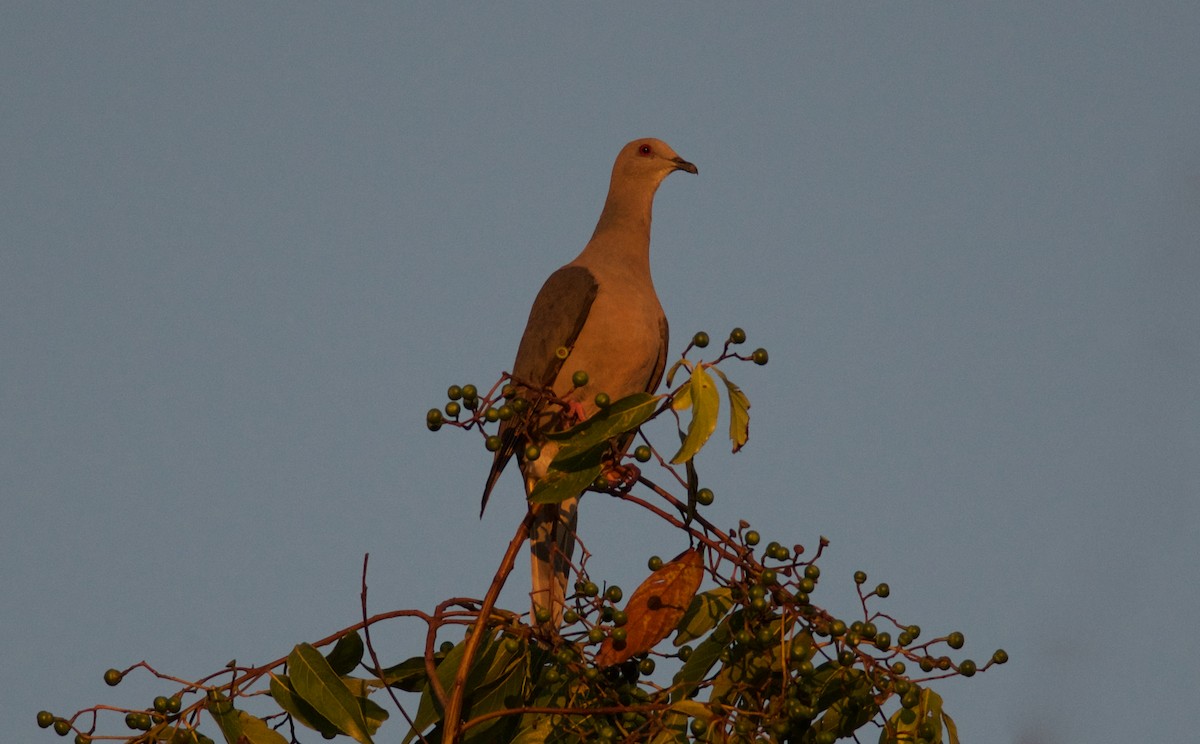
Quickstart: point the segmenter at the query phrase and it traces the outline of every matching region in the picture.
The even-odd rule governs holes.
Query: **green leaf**
[[[691,377],[691,395],[693,402],[693,414],[684,443],[670,462],[680,464],[694,457],[707,441],[715,429],[720,405],[720,399],[712,378],[705,370],[704,365],[696,365]]]
[[[727,389],[728,398],[730,405],[730,424],[729,433],[732,444],[732,450],[735,454],[745,445],[748,440],[750,402],[742,390],[735,384],[719,369],[712,368],[722,379]]]
[[[206,702],[206,708],[217,724],[228,744],[288,744],[288,740],[272,729],[261,719],[235,708],[230,700],[218,692],[212,691]]]
[[[695,595],[678,626],[678,631],[673,643],[678,647],[702,637],[715,627],[726,615],[733,606],[732,590],[727,587],[721,587]]]
[[[295,721],[306,727],[314,730],[330,739],[340,733],[337,727],[331,723],[296,694],[290,679],[287,675],[271,674],[269,691],[271,696],[280,707],[292,716]]]
[[[586,420],[566,430],[546,434],[546,439],[561,442],[556,460],[565,460],[605,442],[635,429],[651,417],[658,408],[661,397],[647,393],[636,393],[615,401]]]
[[[383,678],[387,685],[409,692],[419,692],[427,681],[427,675],[425,665],[425,660],[423,656],[416,656],[383,670]]]
[[[589,487],[601,473],[603,469],[599,464],[583,470],[572,472],[564,472],[551,468],[530,494],[529,499],[530,503],[559,503],[563,500],[577,496]]]
[[[343,732],[363,744],[372,744],[362,709],[355,697],[329,665],[324,656],[310,644],[304,643],[295,647],[288,658],[288,667],[293,688],[297,695]]]
[[[673,364],[667,372],[666,377],[666,384],[668,388],[672,386],[674,377],[680,367],[686,364],[688,360],[680,359]]]
[[[513,669],[520,669],[520,663],[524,656],[520,649],[515,652],[506,650],[502,641],[503,631],[495,630],[481,641],[474,664],[467,676],[463,712],[464,720],[481,713],[475,707],[495,685],[504,683]],[[427,685],[418,704],[418,710],[410,730],[403,740],[406,744],[418,734],[442,719],[443,712],[430,687]],[[464,640],[451,649],[437,669],[437,675],[447,695],[452,694],[452,687],[467,644]]]
[[[351,632],[338,639],[334,647],[326,658],[332,670],[339,676],[347,675],[355,669],[362,660],[364,652],[364,644],[358,632]]]
[[[683,383],[673,397],[671,405],[672,409],[677,412],[686,410],[692,407],[691,390],[691,385],[690,380]]]
[[[672,703],[678,702],[691,696],[698,684],[704,680],[724,649],[729,646],[733,639],[728,629],[729,619],[727,618],[720,626],[694,649],[692,654],[673,678],[671,698]]]

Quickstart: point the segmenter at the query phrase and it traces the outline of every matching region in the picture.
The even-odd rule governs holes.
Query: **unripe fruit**
[[[580,617],[577,611],[573,609],[568,609],[564,611],[563,618],[564,623],[569,624],[567,625],[573,624],[579,621]]]
[[[43,729],[48,728],[54,724],[55,720],[55,716],[48,711],[42,711],[37,712],[37,725]]]
[[[510,404],[504,404],[497,409],[497,418],[502,421],[510,420],[514,415],[514,410]]]
[[[66,736],[71,730],[71,725],[67,720],[59,718],[53,722],[53,731],[60,736]]]
[[[777,574],[775,570],[767,568],[763,570],[760,577],[760,580],[763,585],[769,586],[774,585],[777,581]]]
[[[705,734],[708,729],[708,722],[700,718],[693,718],[690,723],[689,726],[691,732],[694,736],[699,737]]]
[[[965,643],[965,636],[960,632],[955,631],[949,634],[946,641],[949,646],[954,649],[961,649]]]
[[[651,459],[652,453],[651,448],[645,445],[639,445],[634,451],[634,458],[639,462],[645,463]]]
[[[490,407],[484,411],[484,418],[486,422],[491,423],[496,422],[499,418],[498,410],[494,407]]]
[[[611,405],[611,400],[608,394],[602,392],[595,395],[594,402],[597,408],[604,409]]]
[[[745,342],[746,338],[746,333],[741,327],[735,327],[731,332],[729,338],[730,343],[735,344],[740,344]]]
[[[958,670],[962,676],[969,677],[974,676],[977,670],[976,664],[973,660],[967,659],[959,663]]]
[[[576,387],[582,387],[588,384],[589,377],[586,371],[580,370],[573,373],[572,378],[572,384]]]
[[[625,611],[617,609],[612,612],[612,622],[617,627],[621,627],[627,624],[628,620],[628,616]]]
[[[177,695],[168,699],[168,712],[173,713],[177,713],[180,711],[182,702],[180,697]]]
[[[847,629],[845,622],[839,619],[833,621],[830,625],[829,631],[831,636],[835,637],[839,637],[845,634]]]
[[[92,738],[88,735],[83,733],[78,733],[74,738],[74,744],[90,744]]]
[[[604,631],[599,627],[593,627],[588,630],[587,636],[590,643],[600,643],[604,637]]]
[[[906,670],[906,665],[900,661],[896,661],[891,665],[890,669],[893,674],[902,675]],[[897,691],[904,692],[899,689],[900,682],[903,682],[903,680],[897,682]],[[906,681],[904,685],[908,685]]]
[[[935,668],[936,664],[935,660],[931,657],[926,656],[921,658],[919,662],[919,666],[922,671],[927,673],[932,671]]]
[[[594,597],[598,595],[599,591],[598,585],[594,582],[590,580],[585,582],[580,593],[587,597]]]
[[[876,635],[874,640],[876,648],[882,651],[888,650],[891,646],[891,637],[889,633],[885,632],[881,632]]]
[[[860,585],[864,583],[867,579],[867,574],[863,571],[859,570],[854,573],[854,580],[856,584]]]
[[[615,584],[607,588],[605,592],[605,598],[612,603],[620,602],[623,597],[623,592],[621,588]]]
[[[746,532],[744,538],[746,546],[756,546],[760,541],[760,535],[757,531],[751,530]]]
[[[528,409],[530,403],[526,399],[518,397],[512,400],[510,405],[515,413],[522,413]]]
[[[701,331],[694,334],[692,341],[692,345],[698,348],[703,348],[707,347],[710,341],[709,336],[706,332]]]
[[[490,452],[496,452],[501,448],[503,443],[501,437],[497,435],[490,435],[485,440],[485,449]]]
[[[461,387],[457,385],[451,385],[447,391],[447,397],[451,400],[458,400],[463,397],[463,391]]]
[[[820,577],[820,570],[818,566],[814,564],[810,564],[804,567],[804,576],[815,581]]]
[[[448,653],[453,650],[455,643],[448,641],[444,641],[439,647],[439,651],[444,655]]]
[[[627,640],[627,630],[621,626],[617,628],[613,628],[611,632],[611,638],[616,643],[621,643]]]
[[[696,493],[696,500],[700,505],[707,506],[712,504],[714,500],[714,495],[711,489],[703,488]]]
[[[463,398],[466,399],[478,398],[478,391],[475,385],[467,384],[462,387],[461,392]]]
[[[760,347],[753,352],[751,356],[752,360],[756,365],[763,366],[767,364],[769,360],[769,355],[766,349]]]
[[[427,413],[426,422],[430,431],[436,431],[441,428],[444,420],[442,413],[439,409],[434,408],[429,410]]]
[[[660,569],[663,565],[663,561],[661,557],[654,555],[656,556],[651,556],[647,563],[648,568],[652,571],[656,571]]]
[[[888,584],[884,583],[879,583],[874,591],[875,595],[881,598],[887,598],[890,594],[890,588]]]
[[[159,713],[166,713],[168,710],[169,700],[164,696],[158,696],[154,698],[152,705],[154,710]]]
[[[1003,664],[1007,662],[1009,657],[1006,651],[1002,649],[997,649],[992,656],[992,661],[997,664]]]
[[[645,658],[639,663],[638,668],[639,672],[644,675],[650,675],[655,671],[656,665],[655,661],[650,658]]]
[[[525,459],[532,461],[537,460],[540,455],[540,448],[532,444],[525,447],[524,454]]]
[[[542,624],[548,623],[551,619],[551,613],[549,609],[544,607],[538,607],[535,613],[535,619],[537,623]]]
[[[120,671],[110,668],[104,672],[103,678],[105,683],[109,686],[116,686],[122,681],[123,675]]]
[[[451,401],[444,406],[444,410],[447,416],[454,418],[458,416],[461,411],[461,406],[459,402]]]

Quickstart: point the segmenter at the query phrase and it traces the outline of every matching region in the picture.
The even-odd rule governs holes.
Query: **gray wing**
[[[543,285],[534,302],[513,364],[512,375],[518,380],[532,385],[550,387],[560,371],[563,361],[555,354],[558,348],[565,347],[569,350],[573,347],[586,321],[598,290],[596,278],[588,269],[576,266],[565,266],[552,274]],[[482,497],[481,516],[497,479],[520,443],[512,424],[505,422],[500,426],[501,447],[495,454]]]

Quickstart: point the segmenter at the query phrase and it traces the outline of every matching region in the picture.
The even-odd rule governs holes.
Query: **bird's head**
[[[626,144],[619,154],[614,164],[613,175],[614,181],[622,181],[630,183],[646,183],[655,188],[670,173],[679,170],[694,174],[698,172],[696,166],[680,157],[666,142],[652,138],[641,138]]]

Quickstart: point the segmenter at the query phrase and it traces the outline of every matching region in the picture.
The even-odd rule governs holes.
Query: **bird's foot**
[[[607,484],[609,490],[620,492],[628,491],[640,479],[640,468],[632,464],[611,465],[601,475]]]

